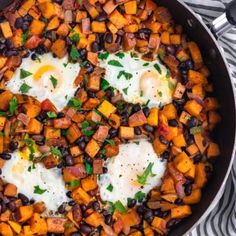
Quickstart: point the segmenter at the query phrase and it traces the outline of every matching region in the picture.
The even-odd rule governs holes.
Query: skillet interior
[[[208,66],[212,74],[211,78],[214,84],[215,90],[215,95],[218,99],[221,105],[221,111],[222,120],[221,124],[215,132],[215,138],[220,145],[221,149],[221,155],[215,164],[213,175],[212,179],[203,193],[202,201],[193,208],[194,214],[184,220],[173,229],[170,234],[172,236],[184,235],[189,229],[193,227],[206,211],[215,198],[221,187],[225,183],[227,174],[232,163],[235,143],[235,106],[234,93],[225,61],[213,37],[191,11],[188,10],[183,4],[176,0],[177,1],[156,0],[157,4],[168,7],[174,17],[175,20],[183,26],[189,37],[198,43],[204,55],[206,65]],[[0,11],[10,4],[13,0],[0,0]]]
[[[221,155],[216,161],[212,178],[204,192],[200,203],[196,205],[193,209],[194,214],[184,220],[173,229],[170,234],[174,236],[182,235],[192,227],[201,217],[204,214],[224,183],[225,182],[225,178],[231,166],[233,159],[232,155],[234,151],[235,139],[235,105],[234,94],[226,64],[217,46],[213,37],[206,29],[200,21],[181,3],[177,1],[173,1],[157,0],[156,2],[160,5],[167,6],[174,18],[174,20],[181,24],[188,35],[192,39],[197,42],[204,54],[204,59],[212,74],[211,76],[215,89],[215,95],[218,99],[221,105],[220,112],[223,120],[214,133],[215,137],[221,148]],[[192,28],[190,25],[188,22],[191,22]]]

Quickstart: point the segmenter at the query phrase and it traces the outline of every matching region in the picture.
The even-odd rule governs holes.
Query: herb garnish
[[[36,185],[35,187],[34,185],[34,193],[37,194],[41,195],[47,191],[47,189],[42,189],[38,186],[40,185]]]
[[[201,133],[202,131],[202,126],[196,126],[198,127],[194,127],[190,129],[190,134],[194,135],[197,134]]]
[[[98,58],[102,60],[106,60],[108,58],[109,54],[108,52],[103,52],[105,53],[100,53],[98,57]]]
[[[80,56],[78,51],[75,45],[72,45],[71,47],[70,56],[73,61],[77,61],[79,59],[79,55]]]
[[[28,85],[25,83],[24,83],[20,86],[19,90],[23,93],[28,93],[29,91],[32,87]]]
[[[102,79],[101,82],[101,89],[104,91],[108,89],[109,87],[110,89],[110,85],[108,81],[104,79]]]
[[[13,115],[17,107],[17,98],[15,96],[10,100],[9,105],[9,109],[10,115]]]
[[[153,176],[152,177],[156,176],[152,173],[152,169],[154,164],[153,162],[151,163],[149,163],[149,164],[145,170],[144,171],[142,175],[137,175],[137,179],[138,183],[143,184],[141,185],[145,185],[147,181],[149,175]]]
[[[75,109],[80,110],[82,106],[82,102],[79,100],[75,98],[71,98],[73,99],[70,99],[67,105],[67,106],[77,108]]]
[[[119,61],[115,60],[111,60],[107,62],[109,63],[107,64],[118,67],[123,67],[123,66]]]
[[[168,69],[167,68],[166,78],[170,78],[171,76],[171,71]]]
[[[76,43],[78,43],[80,40],[80,35],[78,33],[74,33],[72,37],[70,37],[71,41],[72,41]]]
[[[113,185],[111,184],[109,184],[106,189],[110,192],[114,191],[113,190]]]
[[[158,74],[162,74],[162,71],[160,67],[156,62],[154,65],[154,68],[160,73]]]
[[[133,52],[130,53],[131,58],[138,58],[138,57],[137,53]]]
[[[32,73],[23,69],[20,69],[20,79],[22,79],[26,78],[31,75],[32,75]]]
[[[22,40],[22,44],[25,44],[27,41],[29,34],[28,30],[27,32],[23,33],[21,36]]]
[[[159,98],[160,96],[161,98],[163,94],[162,91],[158,91]]]
[[[60,159],[62,157],[62,153],[61,152],[58,148],[59,147],[51,147],[51,153],[54,155],[59,157]]]
[[[57,80],[54,76],[51,75],[50,78],[50,80],[54,88],[54,90],[57,86],[58,81]]]
[[[105,141],[111,145],[115,145],[115,144],[114,140],[110,139],[106,139]]]
[[[135,197],[136,200],[140,203],[144,200],[145,196],[145,195],[146,194],[141,191],[140,191],[136,193],[134,197]]]
[[[171,82],[169,78],[168,79],[168,88],[172,91],[173,91],[175,87],[173,83]]]
[[[120,71],[117,77],[119,79],[122,77],[120,76],[124,76],[126,80],[129,80],[134,76],[130,73],[126,72],[123,70],[124,71]]]
[[[149,65],[149,63],[144,63],[143,66],[145,67]]]
[[[115,209],[121,213],[125,213],[126,212],[126,208],[124,206],[121,202],[120,200],[119,200],[115,202],[114,205]]]
[[[57,116],[58,115],[54,112],[49,111],[48,113],[47,111],[47,116],[50,118],[56,118]]]
[[[76,180],[71,181],[70,183],[70,187],[77,187],[79,185],[80,181],[76,179]]]
[[[85,162],[85,169],[87,174],[90,175],[93,173],[93,169],[91,165],[87,162]]]
[[[27,144],[30,151],[29,160],[32,161],[33,161],[35,152],[34,148],[33,144],[34,146],[34,142],[30,139],[26,138],[21,141],[25,142]]]
[[[121,90],[126,94],[124,95],[127,95],[128,89],[128,87]]]
[[[121,52],[120,52],[116,54],[115,55],[121,59],[123,59],[125,56],[125,54]]]

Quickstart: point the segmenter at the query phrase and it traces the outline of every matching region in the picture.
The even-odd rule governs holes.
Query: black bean
[[[175,55],[176,51],[175,47],[173,45],[170,45],[166,46],[166,51],[168,54]]]
[[[43,141],[37,141],[35,142],[38,146],[42,146],[45,145],[45,142]]]
[[[178,127],[178,121],[176,119],[172,119],[168,121],[168,125],[174,127]]]
[[[105,36],[105,39],[106,43],[110,43],[109,44],[113,42],[113,35],[111,33],[107,33]]]
[[[52,37],[52,31],[46,31],[44,35],[44,37],[50,40],[52,40],[53,35]]]
[[[123,126],[127,126],[128,124],[127,118],[123,116],[121,118],[121,125]]]
[[[4,15],[1,15],[0,18],[0,23],[3,23],[6,19]]]
[[[63,166],[63,162],[60,162],[57,166],[57,168],[61,169]]]
[[[116,137],[118,133],[118,130],[112,127],[112,128],[109,129],[109,137],[112,138]]]
[[[27,32],[30,24],[28,23],[30,22],[23,22],[22,26],[21,27],[22,31],[25,33]]]
[[[103,173],[107,173],[108,171],[109,170],[105,167],[103,167]]]
[[[167,228],[169,229],[176,225],[178,222],[178,220],[176,219],[172,219],[168,221],[166,225]]]
[[[70,198],[71,198],[71,196],[72,192],[70,191],[69,190],[66,194],[67,197]]]
[[[159,209],[155,209],[153,212],[154,215],[158,217],[162,217],[163,214],[161,210]]]
[[[205,171],[207,179],[210,179],[212,176],[212,169],[208,166],[206,166],[205,169]]]
[[[0,167],[0,176],[2,173],[2,169]]]
[[[140,127],[134,127],[134,133],[137,135],[141,135],[142,133],[142,131]]]
[[[185,85],[188,83],[188,75],[186,74],[182,74],[181,79],[182,84]]]
[[[80,57],[83,61],[84,59],[85,61],[87,53],[86,49],[82,48],[84,49],[82,49],[79,51]]]
[[[119,35],[118,34],[115,42],[120,45],[121,45],[122,41],[122,36]]]
[[[100,205],[98,201],[94,201],[92,204],[92,209],[93,207],[94,211],[99,211],[100,209]]]
[[[92,73],[94,70],[94,68],[92,64],[88,63],[87,63],[85,67],[86,67],[87,73]]]
[[[107,210],[103,209],[102,212],[102,214],[104,217],[110,214]]]
[[[84,140],[87,144],[90,140],[90,138],[86,136],[85,135]]]
[[[18,55],[18,54],[17,50],[13,49],[15,50],[11,49],[13,50],[8,50],[3,54],[7,57],[9,57]]]
[[[54,2],[61,5],[63,1],[64,0],[53,0],[53,2]]]
[[[187,68],[190,69],[194,69],[194,65],[192,61],[191,60],[187,60],[185,63]]]
[[[132,113],[135,113],[141,110],[141,106],[139,104],[135,104],[132,109]]]
[[[28,14],[24,16],[23,19],[24,21],[31,22],[33,19],[34,18],[30,15]]]
[[[143,112],[146,117],[148,117],[150,113],[150,109],[148,107],[144,107],[146,108],[143,108]]]
[[[39,45],[35,50],[36,53],[40,55],[43,55],[46,51],[44,45]]]
[[[177,198],[174,203],[177,205],[182,205],[183,204],[183,200],[179,198]]]
[[[137,207],[137,211],[139,214],[143,214],[145,211],[145,207],[142,205],[141,205]]]
[[[82,234],[78,231],[71,233],[70,236],[82,236]]]
[[[167,217],[169,213],[169,211],[163,211],[162,213],[162,217]]]
[[[78,138],[75,142],[76,146],[77,145],[82,142],[84,141],[85,136],[80,136],[80,138]]]
[[[65,207],[66,207],[65,204],[61,204],[58,208],[58,213],[60,214],[64,214],[66,210]]]
[[[112,216],[113,215],[109,214],[105,216],[105,222],[107,225],[111,225],[113,222]]]
[[[93,162],[93,159],[88,155],[84,154],[84,160],[90,164],[94,163]]]
[[[73,200],[72,200],[68,202],[68,205],[71,206],[75,206],[76,204],[77,203]]]
[[[0,156],[1,159],[6,160],[10,160],[11,158],[11,154],[7,153],[1,153]]]
[[[197,126],[198,122],[197,118],[193,116],[188,120],[187,125],[187,127],[191,128]]]
[[[184,70],[187,71],[187,67],[185,62],[181,62],[179,65],[179,68],[182,73],[183,73]]]
[[[91,46],[92,52],[94,52],[95,53],[99,51],[99,46],[98,42],[94,41]]]
[[[194,164],[196,164],[200,163],[202,159],[202,155],[200,154],[198,154],[193,157]]]
[[[144,130],[151,133],[154,132],[154,127],[148,124],[144,124],[143,126]]]
[[[113,92],[109,87],[106,91],[106,95],[105,96],[109,98],[111,98],[113,96]]]
[[[96,16],[96,21],[97,21],[101,22],[106,20],[107,18],[107,14],[105,12],[101,12],[97,18]]]
[[[27,205],[29,202],[28,196],[27,198],[24,194],[20,193],[19,192],[18,197],[20,200],[21,200],[23,205]]]
[[[85,204],[81,204],[80,207],[83,213],[84,212],[87,210],[87,206]]]
[[[92,232],[92,230],[90,226],[88,224],[82,223],[81,225],[80,223],[80,228],[81,232],[87,235],[88,234]]]
[[[39,112],[41,113],[36,117],[37,120],[41,122],[46,119],[47,119],[48,115],[47,117],[47,112],[43,111]]]
[[[16,206],[15,201],[11,201],[8,203],[8,207],[13,213],[16,209]]]
[[[57,118],[61,118],[65,117],[65,114],[63,112],[59,112],[58,114],[57,112]]]
[[[168,142],[163,135],[160,135],[159,138],[160,142],[165,145],[169,144],[168,143]]]
[[[36,54],[34,53],[32,54],[31,55],[31,59],[34,61],[38,58]]]
[[[86,146],[86,143],[84,142],[80,142],[78,145],[81,150],[84,150]]]
[[[66,156],[65,160],[65,164],[68,166],[73,166],[74,164],[74,159],[71,155],[67,155],[69,156]]]
[[[11,141],[9,145],[9,149],[11,152],[15,151],[18,147],[18,142]]]
[[[13,48],[14,46],[11,40],[12,39],[7,39],[5,42],[6,47],[9,49]]]
[[[184,191],[186,196],[187,196],[191,195],[192,191],[192,185],[190,184],[186,184],[188,185],[185,185]]]
[[[5,203],[3,202],[1,202],[0,207],[0,212],[3,213],[7,210],[7,207]]]
[[[145,33],[143,34],[148,34],[148,35],[152,33],[152,30],[148,28],[141,28],[143,29],[139,29],[138,32],[140,34]]]
[[[89,98],[95,98],[96,96],[96,95],[93,91],[89,90],[87,92]]]
[[[154,236],[161,236],[161,234],[157,233],[159,232],[154,231]]]
[[[130,202],[129,200],[127,205],[129,208],[133,208],[137,203],[137,200],[136,199],[131,199]]]
[[[35,202],[35,200],[34,199],[30,199],[29,203],[32,204],[36,203]]]
[[[147,220],[150,218],[153,218],[153,213],[151,209],[147,209],[144,214],[144,219]]]

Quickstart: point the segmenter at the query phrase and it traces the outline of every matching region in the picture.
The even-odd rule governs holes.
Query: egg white
[[[31,57],[25,58],[22,60],[22,64],[20,66],[15,72],[12,79],[6,83],[6,88],[15,93],[22,93],[20,90],[21,84],[25,83],[32,88],[25,94],[35,97],[41,102],[48,98],[56,107],[59,110],[63,109],[66,105],[69,99],[74,96],[74,94],[77,88],[73,85],[74,81],[80,70],[80,66],[79,63],[71,64],[73,63],[68,63],[68,57],[61,58],[63,59],[54,58],[50,52],[41,56],[36,60],[32,60]],[[20,79],[20,74],[21,68],[33,74],[24,79]],[[57,84],[55,89],[50,78],[52,76],[57,80]]]
[[[158,58],[151,62],[147,62],[142,59],[138,56],[134,58],[132,52],[125,52],[127,53],[122,53],[123,57],[117,56],[118,54],[111,54],[105,59],[99,61],[101,67],[105,68],[106,70],[104,79],[108,81],[110,85],[119,91],[123,96],[125,101],[132,103],[148,104],[149,107],[159,107],[172,102],[172,98],[173,88],[177,82],[170,75],[166,67],[162,64]],[[121,66],[116,66],[109,64],[112,61],[118,61]],[[124,72],[123,71],[132,75],[127,79],[124,75],[120,75]]]
[[[115,202],[119,200],[126,206],[128,198],[134,198],[135,194],[140,191],[146,194],[152,189],[157,186],[161,185],[161,179],[164,174],[166,167],[166,161],[161,160],[156,154],[153,149],[152,144],[147,140],[141,140],[138,142],[129,143],[125,144],[121,144],[119,154],[116,156],[107,160],[106,166],[109,171],[105,174],[101,175],[98,181],[100,189],[100,195],[102,200],[105,201]],[[152,172],[155,175],[149,175],[146,184],[144,185],[139,184],[137,180],[137,176],[142,174],[149,164],[149,163],[153,163]],[[110,191],[107,188],[111,184],[114,190]]]
[[[18,192],[26,195],[29,199],[33,199],[36,201],[43,201],[47,208],[46,214],[55,214],[59,206],[63,203],[68,201],[66,194],[66,190],[61,173],[61,170],[57,168],[50,169],[46,169],[41,163],[35,164],[35,168],[29,171],[29,167],[32,167],[32,163],[22,157],[19,152],[13,152],[10,160],[6,161],[2,169],[2,173],[1,178],[7,182],[14,184],[17,188]],[[34,193],[34,186],[39,186],[43,190],[47,190],[42,194],[38,194]]]

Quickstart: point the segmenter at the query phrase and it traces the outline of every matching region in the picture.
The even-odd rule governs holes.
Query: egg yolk
[[[44,74],[48,72],[52,71],[52,72],[56,70],[56,68],[54,66],[50,65],[43,65],[45,66],[41,66],[36,72],[33,77],[35,80],[39,80],[42,76]]]

